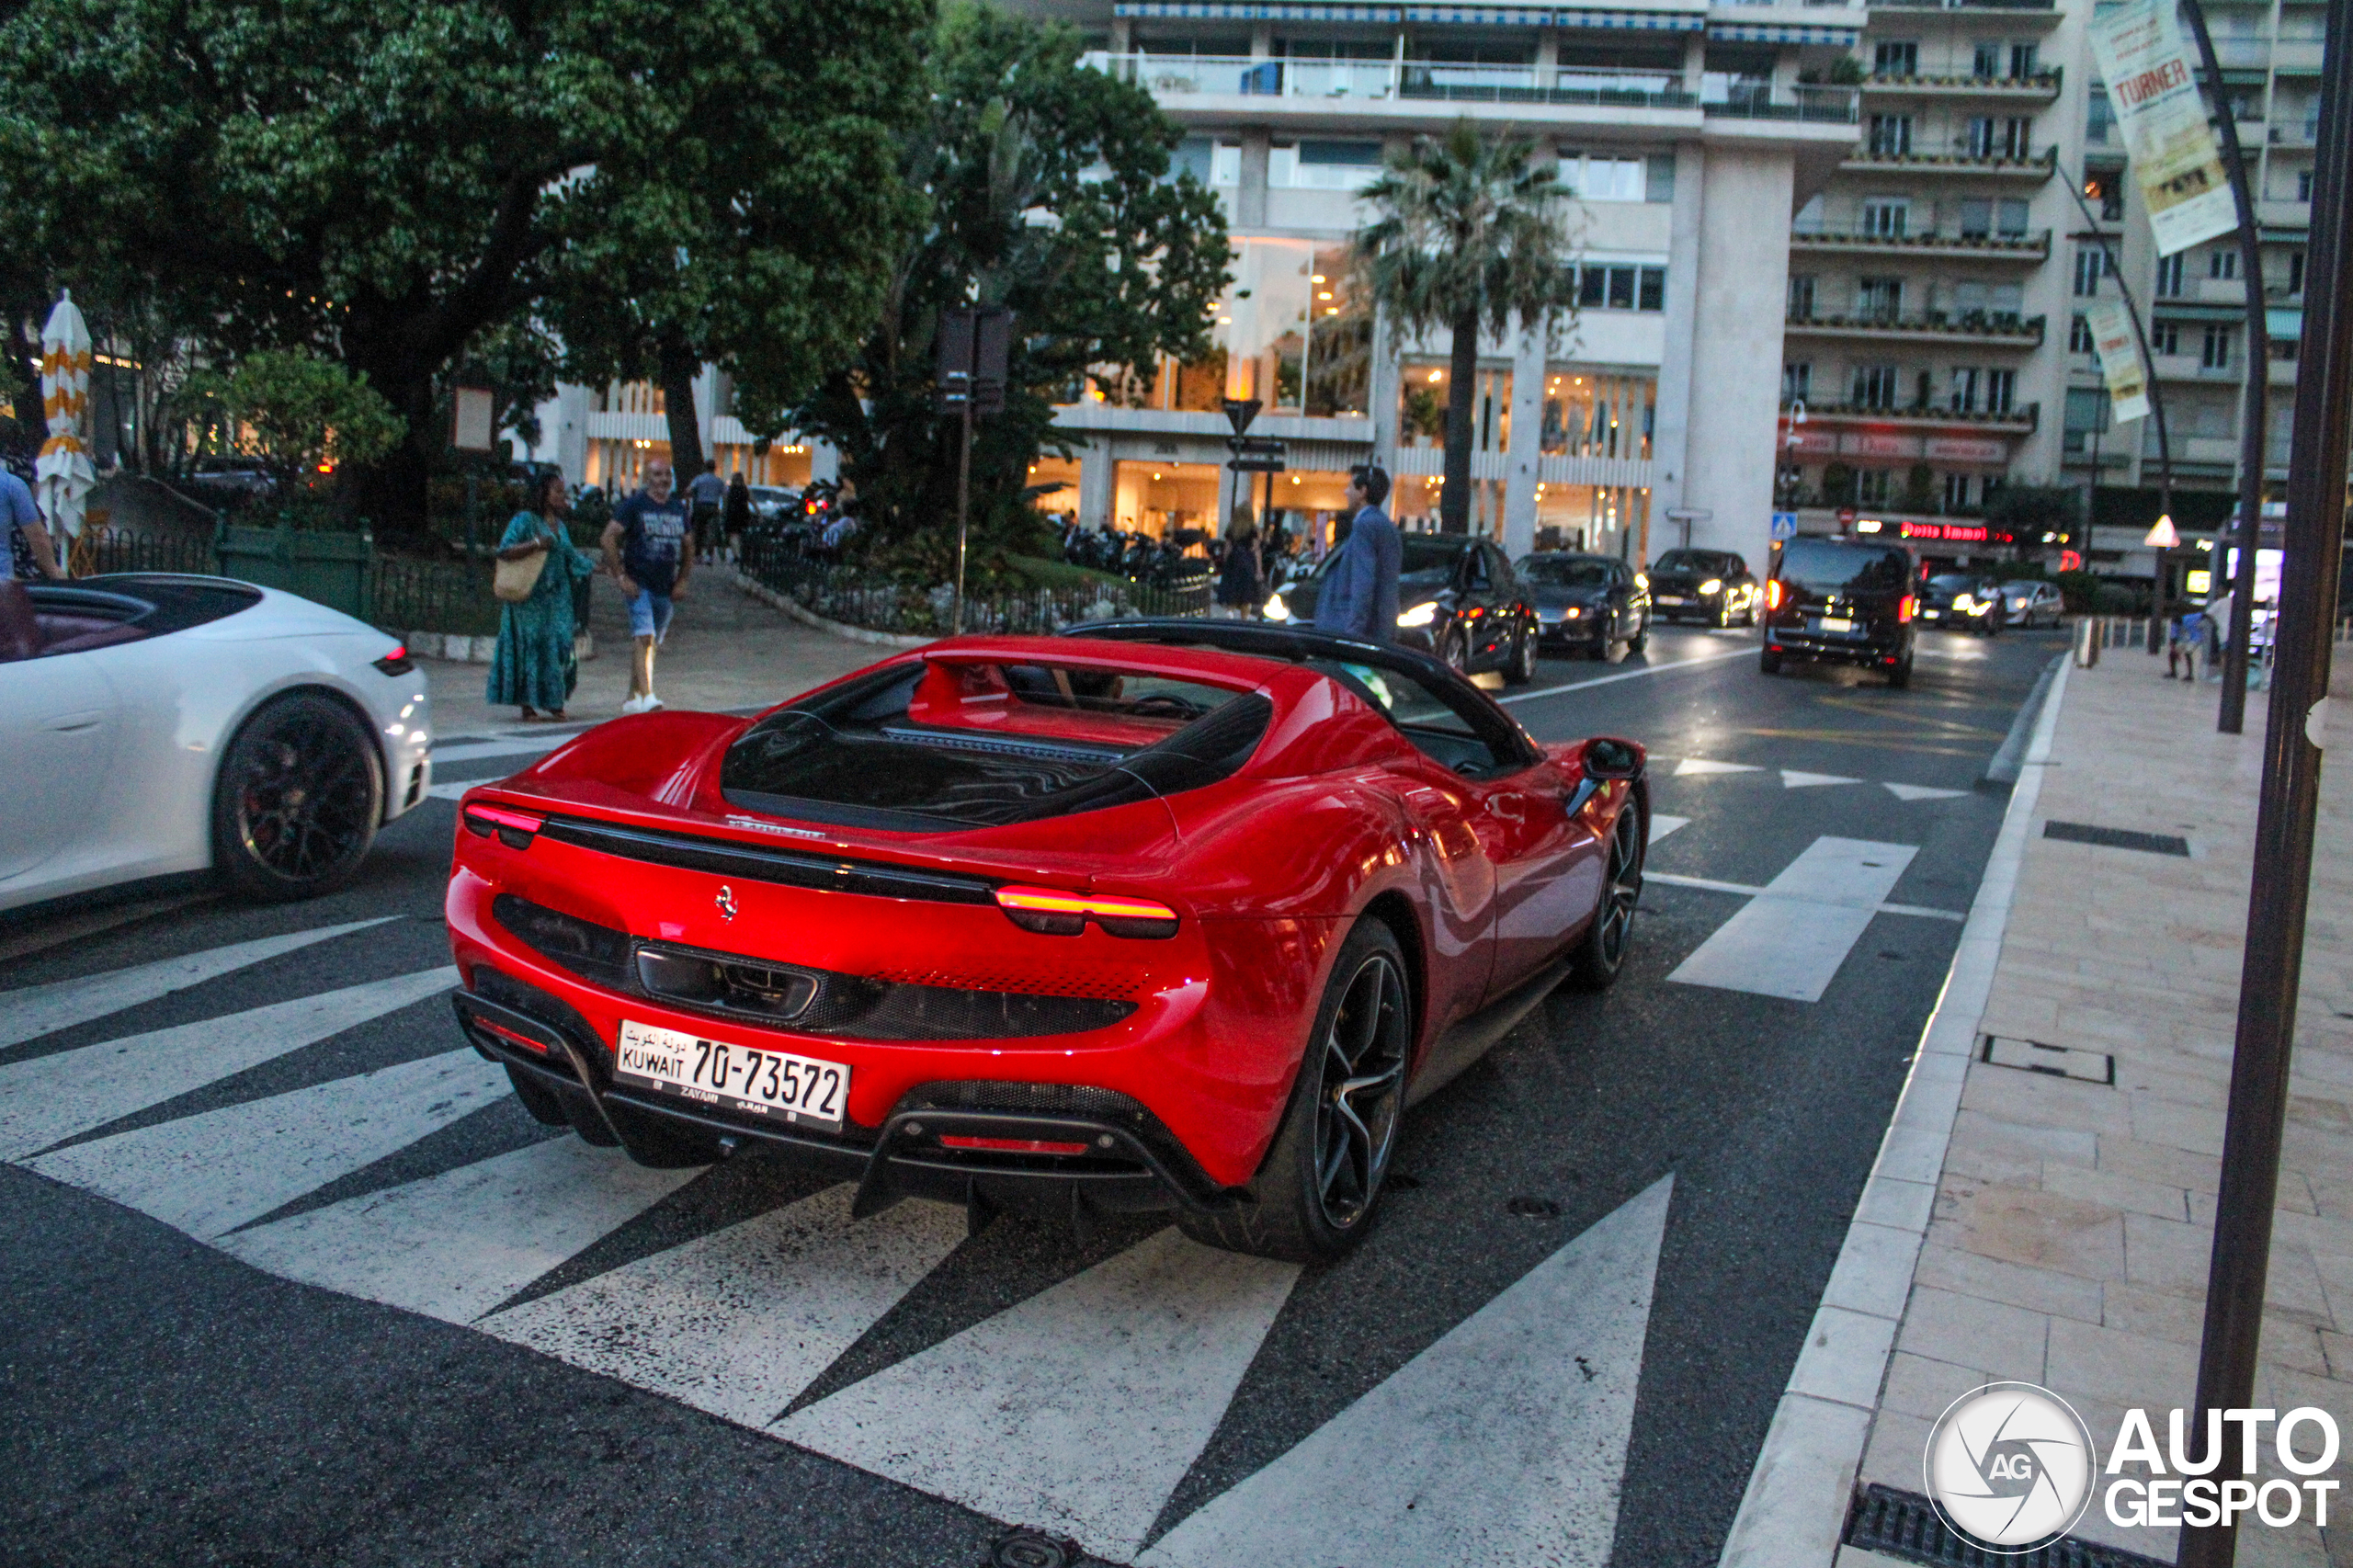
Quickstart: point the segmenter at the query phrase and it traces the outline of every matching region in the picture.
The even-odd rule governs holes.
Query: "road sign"
[[[994,414],[1003,410],[1013,324],[1012,312],[1001,307],[963,307],[943,312],[938,324],[936,351],[938,407],[943,414],[957,414],[968,404],[974,415]]]
[[[1242,437],[1261,409],[1262,402],[1256,399],[1240,400],[1228,398],[1223,400],[1222,407],[1232,426],[1236,438]]]
[[[1286,446],[1282,440],[1274,438],[1237,437],[1227,441],[1226,446],[1235,454],[1226,466],[1235,472],[1278,472],[1286,470]]]
[[[1776,512],[1771,515],[1769,537],[1776,541],[1786,540],[1794,537],[1797,531],[1797,517],[1793,512]]]

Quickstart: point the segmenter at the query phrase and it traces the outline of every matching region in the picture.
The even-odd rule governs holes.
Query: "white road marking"
[[[0,1066],[0,1158],[17,1158],[330,1037],[449,989],[458,978],[454,967],[445,966]]]
[[[696,1170],[654,1170],[636,1165],[619,1150],[596,1148],[567,1133],[441,1175],[224,1236],[213,1244],[267,1272],[455,1323],[467,1324],[640,1213],[699,1173]]]
[[[966,1234],[962,1210],[941,1203],[905,1202],[862,1222],[848,1218],[854,1187],[842,1185],[485,1319],[476,1325],[491,1334],[751,1427],[766,1426],[958,1245]]]
[[[1655,813],[1650,819],[1646,841],[1647,845],[1654,845],[1664,838],[1689,823],[1692,818],[1665,813]]]
[[[1619,682],[1693,668],[1729,659],[1747,656],[1755,651],[1749,647],[1745,646],[1726,652],[1712,653],[1674,662],[1596,677],[1586,680],[1501,697],[1495,699],[1503,704],[1520,702],[1574,692]]]
[[[1890,782],[1882,786],[1901,801],[1909,801],[1959,798],[1969,792],[1964,790],[1934,788]]]
[[[1817,839],[1670,973],[1668,980],[1806,1002],[1817,1002],[1915,855],[1916,846],[1824,836]]]
[[[544,755],[585,732],[582,730],[550,734],[545,733],[461,744],[434,749],[430,756],[436,767],[493,757],[517,757]]]
[[[1795,789],[1859,783],[1864,780],[1854,778],[1801,771],[1784,768],[1779,771],[1784,789]]]
[[[1699,758],[1687,757],[1677,762],[1673,777],[1684,777],[1751,772],[1762,770],[1757,767]]]
[[[1763,895],[1768,890],[1762,887],[1689,876],[1645,870],[1643,877],[1645,883],[1655,881],[1689,889],[1749,897]],[[1876,906],[1876,913],[1941,919],[1961,922],[1967,918],[1963,912],[1900,903],[1881,903]]]
[[[1070,1535],[1098,1554],[1128,1561],[1215,1428],[1299,1273],[1298,1267],[1210,1249],[1170,1228],[1093,1268],[789,1417],[771,1429],[791,1441],[995,1517]]]
[[[1610,1556],[1660,1249],[1673,1190],[1669,1176],[1593,1226],[1293,1449],[1182,1522],[1141,1560],[1145,1568],[1230,1568],[1242,1563],[1282,1564],[1284,1568],[1421,1568],[1445,1562],[1509,1568],[1604,1568]]]
[[[390,921],[397,916],[386,916],[241,942],[86,977],[0,992],[0,1048],[6,1048],[140,1005],[224,974],[316,943]]]
[[[469,1048],[71,1146],[32,1162],[33,1170],[129,1206],[202,1239],[211,1239],[401,1149],[492,1101],[509,1088],[505,1072]]]

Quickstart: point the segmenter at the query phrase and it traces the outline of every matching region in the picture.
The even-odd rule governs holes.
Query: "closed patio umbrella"
[[[97,482],[87,437],[92,343],[85,320],[66,290],[44,326],[41,342],[41,382],[48,435],[36,463],[37,498],[63,570],[69,551],[60,540],[79,538],[84,526],[86,496]]]

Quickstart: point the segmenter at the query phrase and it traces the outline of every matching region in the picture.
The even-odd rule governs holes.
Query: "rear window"
[[[1612,580],[1612,569],[1608,562],[1589,558],[1534,556],[1521,562],[1518,571],[1529,583],[1545,585],[1578,588],[1607,588]]]
[[[1657,560],[1653,570],[1664,573],[1691,572],[1696,573],[1711,573],[1721,570],[1717,559],[1704,552],[1685,549],[1678,549],[1667,552]]]
[[[722,791],[730,803],[779,815],[901,831],[1003,825],[1099,810],[1202,787],[1228,776],[1249,758],[1271,721],[1272,706],[1263,696],[1176,679],[1050,665],[938,665],[895,667],[810,703],[781,710],[750,728],[732,745],[722,767]]]
[[[1784,544],[1776,574],[1783,581],[1811,591],[1903,591],[1909,586],[1910,564],[1906,552],[1897,549],[1844,544],[1822,539],[1800,537]]]

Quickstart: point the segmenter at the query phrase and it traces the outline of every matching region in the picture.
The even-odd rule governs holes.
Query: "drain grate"
[[[1843,1537],[1845,1544],[1935,1568],[2171,1568],[2170,1564],[2133,1552],[2067,1538],[2022,1555],[1998,1553],[1974,1545],[1946,1528],[1927,1497],[1873,1483],[1856,1496]]]
[[[2152,834],[2059,821],[2046,821],[2043,835],[2046,838],[2083,843],[2103,846],[2188,858],[2190,852],[2188,841],[2181,836]]]

